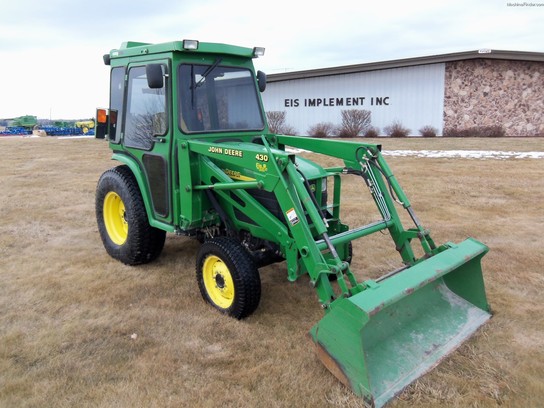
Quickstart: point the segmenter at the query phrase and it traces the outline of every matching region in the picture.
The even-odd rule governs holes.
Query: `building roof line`
[[[433,64],[474,59],[492,59],[505,60],[528,61],[544,62],[544,53],[537,52],[515,51],[481,49],[481,50],[466,51],[453,53],[393,60],[332,67],[282,73],[271,74],[267,76],[267,82],[277,82],[298,79],[347,74],[379,70],[408,67],[412,66]]]

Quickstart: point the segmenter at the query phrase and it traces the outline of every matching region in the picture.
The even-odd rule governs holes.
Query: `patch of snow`
[[[544,152],[535,151],[529,152],[502,151],[480,150],[385,150],[381,153],[385,156],[404,157],[444,158],[456,158],[479,159],[543,159],[544,157]]]

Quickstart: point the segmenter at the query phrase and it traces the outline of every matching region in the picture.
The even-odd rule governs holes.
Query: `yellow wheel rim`
[[[235,292],[233,278],[226,264],[218,257],[214,255],[210,255],[206,259],[202,267],[203,279],[207,294],[212,302],[220,308],[227,309],[233,304]]]
[[[125,206],[120,196],[114,192],[109,192],[106,196],[104,200],[103,216],[106,229],[111,240],[118,245],[122,245],[126,242],[128,235],[128,224],[126,220],[126,215]]]

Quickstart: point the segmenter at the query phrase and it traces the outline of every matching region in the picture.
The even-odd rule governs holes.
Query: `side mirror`
[[[162,64],[146,64],[146,74],[148,86],[151,89],[159,89],[163,88],[164,84],[164,75],[162,69]]]
[[[261,93],[265,91],[266,87],[266,74],[263,72],[259,70],[257,73],[257,79],[259,90]]]

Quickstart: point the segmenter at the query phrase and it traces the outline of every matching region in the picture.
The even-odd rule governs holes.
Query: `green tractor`
[[[197,284],[204,300],[221,312],[241,320],[257,309],[261,294],[259,267],[284,260],[288,280],[294,281],[307,274],[325,316],[309,331],[319,358],[332,373],[371,407],[380,407],[460,345],[490,318],[480,263],[489,248],[471,237],[460,243],[436,244],[418,219],[410,203],[382,155],[379,145],[273,134],[269,131],[260,95],[266,89],[266,74],[254,70],[253,59],[264,54],[264,50],[187,40],[158,44],[128,42],[103,57],[111,72],[109,109],[97,109],[96,138],[106,138],[119,165],[105,172],[99,179],[96,195],[96,213],[99,230],[105,249],[112,257],[128,265],[148,264],[160,255],[167,232],[193,237],[202,243],[196,257]],[[358,281],[350,266],[353,241],[379,232],[389,234],[403,266],[376,280]],[[348,176],[365,185],[377,219],[364,225],[348,226],[340,220],[342,182]],[[333,158],[341,165],[327,168],[295,152],[304,150]],[[402,209],[413,226],[404,229],[397,208]]]

